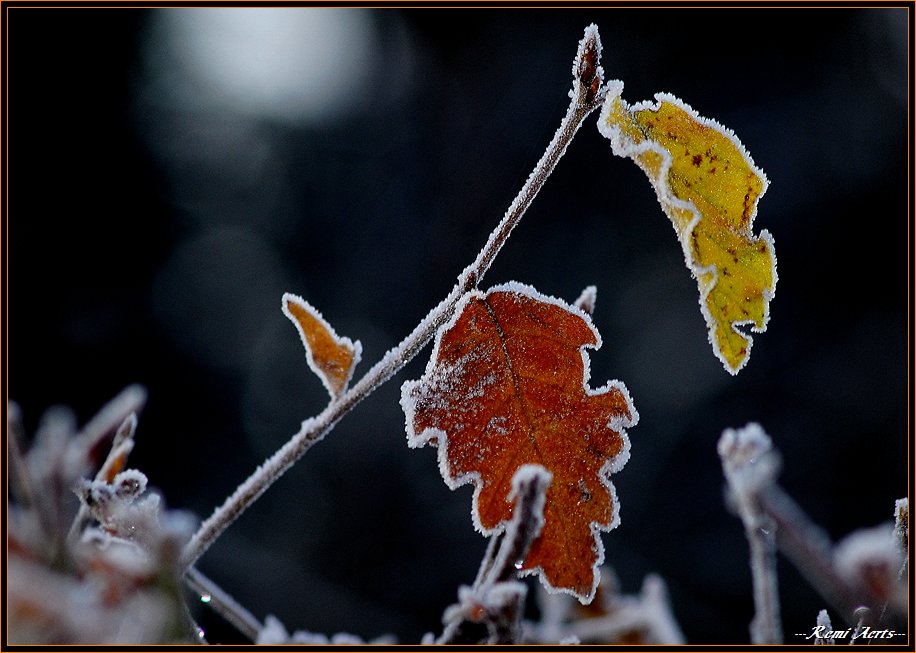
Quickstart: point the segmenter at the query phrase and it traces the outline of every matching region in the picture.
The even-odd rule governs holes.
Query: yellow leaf
[[[317,310],[299,296],[286,292],[283,296],[283,312],[296,326],[306,350],[306,355],[309,366],[319,377],[333,399],[338,398],[345,390],[352,376],[353,371],[361,356],[361,343],[345,337],[339,337]]]
[[[662,207],[673,223],[682,247],[687,265],[698,282],[701,308],[709,330],[709,339],[715,353],[729,372],[735,375],[748,360],[753,339],[737,327],[748,326],[755,332],[765,331],[777,277],[773,238],[765,229],[756,237],[751,230],[759,199],[769,184],[734,133],[711,120],[702,117],[680,100],[668,94],[655,94],[656,104],[645,102],[630,106],[619,97],[624,85],[620,82],[611,82],[599,123],[600,132],[611,140],[614,153],[634,160],[649,177]]]

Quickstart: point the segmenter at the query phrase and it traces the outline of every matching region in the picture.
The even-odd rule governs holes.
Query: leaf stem
[[[603,72],[599,64],[601,48],[597,27],[589,25],[581,42],[573,66],[573,86],[569,108],[559,128],[522,188],[472,264],[459,275],[458,281],[448,296],[432,309],[407,337],[391,350],[342,396],[332,401],[318,416],[305,420],[297,433],[253,472],[201,525],[183,550],[182,560],[185,570],[194,564],[231,523],[251,505],[307,451],[330,431],[342,417],[407,364],[432,338],[437,329],[450,318],[461,297],[480,283],[503,245],[561,158],[584,119],[603,102],[606,90],[602,85]]]

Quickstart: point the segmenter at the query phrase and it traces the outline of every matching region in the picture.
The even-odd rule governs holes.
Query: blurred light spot
[[[242,372],[246,369],[255,344],[266,323],[279,309],[280,298],[287,284],[275,250],[250,230],[238,227],[220,227],[209,229],[182,242],[159,272],[153,286],[153,304],[154,314],[174,341],[196,357],[211,365],[231,371]]]
[[[355,8],[168,8],[160,13],[166,44],[192,82],[184,90],[209,103],[215,103],[237,111],[295,123],[320,122],[354,109],[367,82],[372,76],[377,40],[370,12]],[[151,48],[163,46],[153,40]]]

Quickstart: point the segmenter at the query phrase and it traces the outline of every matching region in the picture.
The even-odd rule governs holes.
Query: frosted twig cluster
[[[751,629],[754,641],[777,641],[765,639],[778,634],[778,601],[772,536],[775,531],[775,543],[842,619],[864,637],[889,617],[888,613],[903,614],[906,608],[905,583],[901,573],[905,560],[901,544],[908,536],[901,500],[896,505],[897,527],[889,524],[853,532],[835,546],[828,537],[777,484],[778,454],[773,448],[770,439],[759,425],[751,424],[743,429],[725,431],[718,444],[732,505],[741,517],[750,541],[756,613]]]
[[[145,390],[132,385],[110,402],[82,429],[77,429],[74,416],[66,407],[48,409],[30,446],[26,449],[19,407],[11,403],[7,406],[10,441],[11,501],[8,507],[8,538],[7,597],[10,613],[10,640],[18,644],[43,643],[85,644],[124,643],[145,644],[187,641],[193,637],[180,589],[179,555],[196,522],[183,512],[163,510],[159,495],[147,492],[147,477],[138,470],[123,468],[133,443],[138,413],[145,400]],[[72,492],[78,495],[81,505],[77,511]]]

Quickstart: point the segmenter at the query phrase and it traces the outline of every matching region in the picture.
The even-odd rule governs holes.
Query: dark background
[[[593,385],[623,379],[641,416],[631,436],[633,458],[615,478],[623,522],[602,539],[626,592],[637,592],[646,573],[657,572],[667,581],[675,614],[691,643],[746,643],[753,610],[747,548],[740,522],[726,511],[716,443],[722,430],[759,420],[783,454],[782,484],[833,539],[892,518],[894,500],[907,493],[907,155],[907,10],[595,8],[584,10],[340,10],[348,30],[308,62],[351,89],[348,103],[307,113],[200,81],[181,54],[221,36],[233,49],[234,27],[201,32],[185,9],[8,9],[8,388],[33,432],[43,410],[57,402],[73,406],[81,422],[128,383],[141,383],[150,391],[132,460],[171,505],[205,517],[261,461],[325,405],[326,392],[307,367],[297,334],[279,309],[283,291],[296,292],[318,307],[339,332],[364,343],[362,373],[400,340],[448,291],[519,189],[565,112],[572,59],[584,26],[595,21],[602,34],[606,77],[623,79],[630,103],[667,90],[735,131],[771,181],[754,226],[775,236],[779,278],[767,333],[756,335],[749,365],[733,379],[714,356],[674,232],[640,169],[613,154],[590,118],[494,265],[483,287],[514,279],[570,301],[589,283],[599,286],[595,321],[605,345],[591,356]],[[245,514],[203,558],[199,566],[259,617],[274,613],[290,628],[373,637],[390,631],[406,644],[439,629],[442,610],[473,577],[486,544],[470,524],[470,487],[450,492],[440,478],[433,449],[408,450],[399,400],[399,384],[422,373],[428,350],[356,409]],[[808,632],[824,603],[781,558],[780,589],[785,633]],[[211,639],[235,636],[203,613]]]

